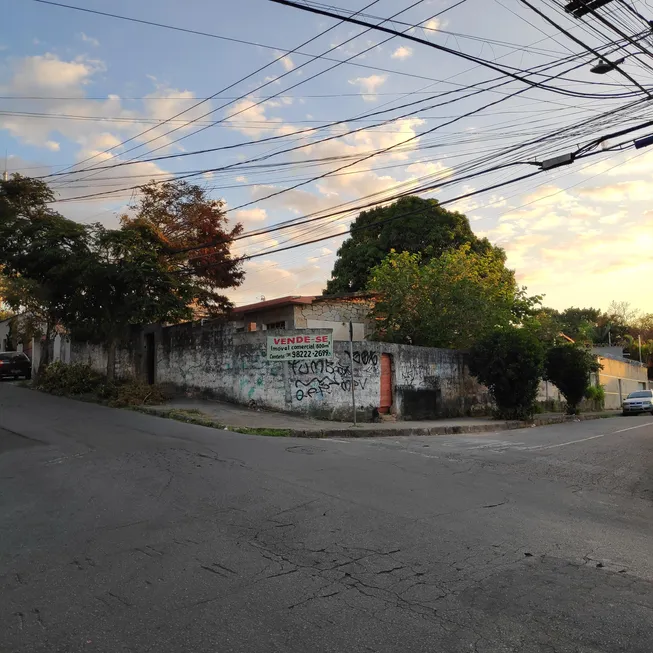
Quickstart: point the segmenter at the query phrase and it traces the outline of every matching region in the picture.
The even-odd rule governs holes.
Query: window
[[[653,391],[648,390],[650,391],[645,391],[633,392],[629,394],[627,398],[629,399],[640,398],[647,398],[649,399],[653,397]]]
[[[285,329],[286,325],[285,321],[278,321],[280,322],[275,322],[266,324],[266,328],[267,330],[278,329]]]

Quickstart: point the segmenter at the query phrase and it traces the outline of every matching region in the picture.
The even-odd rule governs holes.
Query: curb
[[[579,415],[575,416],[562,415],[536,419],[531,422],[512,421],[504,422],[498,421],[494,424],[490,424],[459,426],[436,426],[425,428],[370,429],[322,429],[318,430],[296,429],[289,429],[289,437],[304,438],[365,438],[419,436],[430,436],[483,433],[529,428],[557,424],[610,418],[619,416],[620,412],[615,413]]]
[[[346,438],[350,439],[415,436],[433,436],[497,432],[557,424],[616,417],[621,413],[590,414],[574,416],[562,415],[534,419],[533,422],[511,421],[499,421],[490,424],[454,425],[436,425],[425,428],[407,426],[402,428],[386,429],[371,428],[317,429],[282,429],[266,427],[250,427],[236,426],[219,423],[208,415],[197,416],[191,415],[179,417],[164,409],[144,406],[130,408],[130,409],[146,414],[216,429],[255,435],[312,439],[335,438]]]

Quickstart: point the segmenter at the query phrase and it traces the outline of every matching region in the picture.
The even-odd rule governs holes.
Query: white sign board
[[[274,361],[283,361],[307,359],[327,359],[333,357],[333,341],[332,334],[322,335],[299,334],[294,333],[291,335],[276,335],[267,337],[267,359]]]

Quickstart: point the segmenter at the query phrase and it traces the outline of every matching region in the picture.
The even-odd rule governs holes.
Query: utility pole
[[[8,181],[8,172],[7,168],[8,158],[7,150],[6,149],[5,156],[5,163],[3,175],[3,181]]]
[[[642,363],[642,348],[641,335],[642,334],[638,335],[639,354],[639,362]]]
[[[354,370],[353,347],[353,324],[351,320],[349,323],[349,333],[350,339],[349,344],[350,358],[351,368],[350,366],[351,386],[352,401],[353,411],[353,423],[355,427],[357,424],[357,415],[356,406],[355,389]]]

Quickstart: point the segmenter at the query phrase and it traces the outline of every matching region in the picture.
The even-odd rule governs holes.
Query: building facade
[[[287,330],[308,329],[332,329],[334,340],[339,341],[349,340],[349,322],[353,327],[354,341],[363,341],[373,332],[373,323],[369,316],[374,304],[372,294],[353,294],[344,296],[290,296],[260,302],[235,308],[231,315],[235,330],[244,332],[263,331],[277,329]]]

